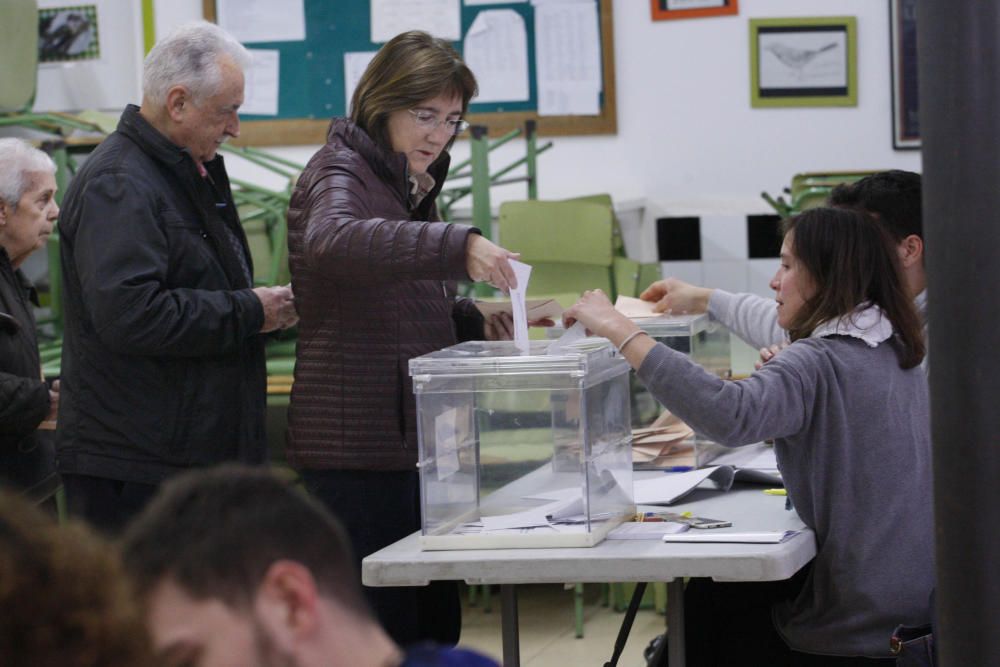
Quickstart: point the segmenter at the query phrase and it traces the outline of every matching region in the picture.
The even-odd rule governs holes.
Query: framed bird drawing
[[[817,17],[813,18],[771,18],[750,20],[751,107],[857,106],[856,18],[852,17]]]

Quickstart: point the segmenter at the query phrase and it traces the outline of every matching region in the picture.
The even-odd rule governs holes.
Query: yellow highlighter
[[[777,496],[787,496],[787,490],[783,488],[776,488],[772,489],[765,489],[763,492],[768,495]]]

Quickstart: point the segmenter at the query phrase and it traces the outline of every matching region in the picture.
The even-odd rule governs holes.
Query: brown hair
[[[368,65],[355,90],[350,104],[350,118],[379,145],[390,151],[392,147],[388,132],[388,118],[391,113],[411,108],[426,100],[442,95],[461,97],[463,114],[467,112],[469,102],[479,91],[473,74],[448,42],[421,31],[410,31],[399,34],[383,46]],[[445,148],[449,149],[454,141],[453,136]]]
[[[163,581],[171,581],[196,600],[217,599],[233,609],[250,608],[269,568],[278,560],[292,560],[308,568],[322,594],[367,619],[371,613],[362,594],[349,540],[343,527],[319,502],[280,480],[272,470],[228,463],[214,468],[187,471],[165,482],[155,498],[130,525],[122,540],[123,559],[141,598],[146,599]]]
[[[114,548],[83,525],[74,523],[60,526],[23,498],[0,490],[0,610],[0,663],[6,667],[127,667],[152,664],[151,649],[141,612]]]
[[[807,337],[822,323],[851,314],[858,305],[871,304],[879,306],[893,324],[896,332],[893,341],[902,368],[912,368],[920,363],[926,353],[920,320],[899,276],[898,263],[892,238],[887,230],[868,215],[856,210],[841,208],[813,208],[783,222],[783,232],[791,235],[792,251],[817,289],[815,294],[808,299],[788,329],[791,341]]]

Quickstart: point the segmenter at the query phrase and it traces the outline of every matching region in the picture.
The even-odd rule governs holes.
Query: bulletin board
[[[279,51],[278,116],[241,116],[241,134],[234,144],[261,146],[324,143],[330,117],[346,115],[349,100],[345,100],[344,53],[374,51],[382,45],[370,42],[370,5],[368,0],[305,0],[306,35],[304,40],[247,44],[251,49],[273,49]],[[614,134],[617,130],[615,93],[612,0],[597,0],[602,86],[598,115],[540,116],[537,112],[537,93],[534,66],[534,9],[531,2],[515,2],[468,6],[462,1],[461,14],[462,35],[466,34],[479,11],[490,9],[512,9],[524,18],[528,45],[529,97],[528,101],[478,104],[473,99],[467,118],[472,124],[487,126],[492,137],[523,126],[526,120],[536,120],[538,134],[545,136],[599,134]],[[215,0],[202,0],[205,19],[216,22],[217,16]],[[462,54],[462,42],[454,42],[455,48]]]

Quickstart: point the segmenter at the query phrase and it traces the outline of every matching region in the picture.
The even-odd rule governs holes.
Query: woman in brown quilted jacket
[[[288,457],[311,491],[342,519],[352,539],[358,560],[420,528],[415,403],[407,368],[410,359],[463,340],[508,337],[507,321],[485,323],[470,300],[456,296],[456,280],[487,281],[504,292],[515,283],[508,259],[517,256],[490,242],[471,226],[440,222],[435,203],[449,167],[448,149],[467,124],[462,118],[477,89],[475,77],[448,43],[421,32],[406,32],[384,45],[364,72],[351,101],[350,118],[334,118],[325,145],[312,158],[296,184],[288,215],[290,268],[300,321],[295,377],[289,414]],[[402,646],[424,640],[455,644],[461,624],[457,587],[452,582],[436,582],[427,587],[366,589],[374,609],[394,640]]]

